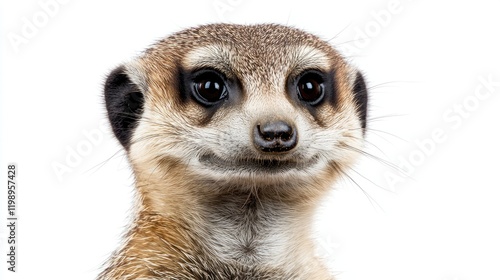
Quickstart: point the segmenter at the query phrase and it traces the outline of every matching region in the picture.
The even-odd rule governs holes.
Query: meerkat
[[[160,279],[308,279],[321,280],[334,278],[323,261],[316,256],[311,235],[312,218],[319,203],[335,182],[352,164],[363,147],[367,113],[368,97],[363,75],[346,61],[329,43],[296,28],[273,24],[247,25],[211,24],[184,30],[159,41],[139,56],[112,71],[105,82],[104,95],[107,112],[114,134],[124,148],[134,174],[137,196],[135,218],[120,248],[115,252],[98,278],[102,280],[121,279],[155,280]]]

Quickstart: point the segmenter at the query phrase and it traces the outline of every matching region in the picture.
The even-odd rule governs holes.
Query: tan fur
[[[314,245],[310,235],[311,221],[318,202],[330,188],[335,179],[350,166],[362,144],[362,131],[352,93],[355,71],[344,59],[325,42],[310,34],[288,27],[273,25],[240,26],[223,24],[202,26],[177,33],[157,43],[138,58],[125,65],[129,78],[145,92],[144,112],[133,135],[128,156],[134,171],[138,194],[137,215],[121,249],[116,252],[98,280],[127,279],[334,279],[320,260],[314,254]],[[300,138],[296,151],[279,157],[303,163],[303,167],[274,174],[254,172],[223,170],[203,164],[199,159],[202,154],[211,152],[222,162],[238,164],[233,158],[253,157],[259,159],[270,159],[269,155],[258,154],[248,146],[250,129],[257,121],[285,119],[296,124]],[[244,98],[232,107],[222,108],[207,119],[205,109],[194,102],[182,102],[178,92],[178,68],[189,70],[210,67],[241,81],[245,93]],[[322,105],[315,118],[305,109],[287,99],[285,85],[288,75],[297,74],[307,69],[334,71],[337,84],[338,106]]]

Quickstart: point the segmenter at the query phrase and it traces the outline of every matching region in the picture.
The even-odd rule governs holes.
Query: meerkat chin
[[[315,256],[310,232],[314,210],[333,183],[352,163],[363,147],[368,98],[363,76],[326,42],[313,35],[294,28],[274,24],[249,25],[211,24],[181,31],[159,41],[138,57],[112,71],[106,80],[104,94],[109,119],[115,135],[126,151],[135,176],[137,195],[136,216],[122,247],[117,250],[98,279],[241,279],[334,279],[322,261]]]

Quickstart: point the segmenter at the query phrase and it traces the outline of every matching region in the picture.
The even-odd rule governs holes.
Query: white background
[[[17,273],[8,272],[6,260],[6,187],[1,188],[0,279],[94,279],[101,265],[118,244],[129,218],[133,192],[132,177],[123,152],[107,127],[102,97],[102,84],[108,72],[120,63],[132,57],[160,38],[183,28],[211,22],[251,23],[272,22],[295,26],[329,40],[365,73],[370,89],[370,115],[367,151],[371,156],[362,156],[351,175],[356,184],[344,177],[319,209],[317,230],[319,253],[328,259],[339,280],[377,279],[390,280],[447,280],[500,279],[500,137],[498,121],[500,117],[500,18],[498,1],[406,1],[260,1],[238,0],[182,1],[114,1],[41,0],[37,1],[1,1],[0,92],[1,147],[0,182],[5,186],[7,163],[16,163],[18,167],[18,252]],[[495,84],[487,90],[480,79],[492,80]],[[439,130],[442,136],[430,140]],[[48,8],[42,3],[57,3]],[[457,110],[464,108],[461,116]]]

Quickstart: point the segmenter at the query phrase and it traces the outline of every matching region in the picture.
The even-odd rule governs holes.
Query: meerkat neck
[[[189,188],[166,186],[162,193],[168,193],[172,189],[168,198],[160,203],[154,213],[177,221],[166,226],[182,227],[185,236],[191,236],[200,245],[202,249],[221,261],[235,261],[250,266],[258,264],[266,264],[270,266],[291,266],[290,270],[297,269],[296,266],[307,265],[314,257],[310,249],[314,246],[310,234],[312,217],[315,203],[303,200],[299,201],[270,192],[248,191],[241,191],[242,188],[234,188],[239,191],[229,191],[212,193],[208,192],[202,195],[201,189],[206,189],[211,186],[198,186],[198,191],[189,191]],[[148,208],[156,204],[148,201]],[[179,193],[180,188],[184,192]]]
[[[216,197],[204,202],[204,224],[201,228],[206,238],[207,245],[223,258],[239,260],[248,263],[265,260],[271,263],[276,263],[289,258],[291,248],[298,249],[303,243],[309,243],[309,233],[312,210],[312,206],[292,204],[288,202],[277,200],[276,197],[259,196],[253,193],[247,194],[229,194]]]
[[[246,196],[242,194],[228,194],[216,197],[210,197],[190,203],[180,200],[172,209],[178,208],[178,213],[162,213],[144,208],[138,213],[135,224],[122,250],[117,253],[111,264],[112,268],[103,272],[100,280],[119,279],[125,274],[138,279],[147,275],[151,279],[234,279],[243,275],[247,277],[238,279],[331,279],[327,269],[313,256],[313,243],[309,236],[311,209],[303,205],[298,208],[266,197]]]

